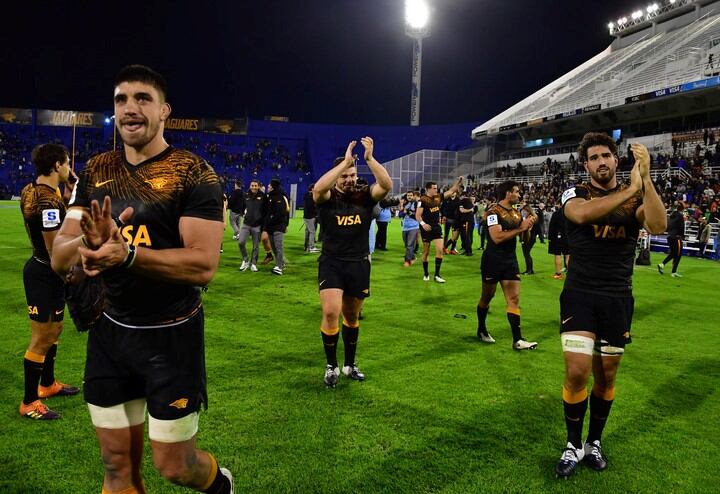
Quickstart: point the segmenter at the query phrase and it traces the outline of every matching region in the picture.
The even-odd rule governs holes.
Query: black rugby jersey
[[[579,225],[566,218],[567,238],[571,254],[565,286],[570,289],[608,295],[629,295],[632,291],[632,278],[635,250],[641,226],[636,217],[636,211],[643,202],[639,193],[594,224]],[[562,197],[563,208],[570,199],[577,197],[590,200],[621,192],[627,186],[619,185],[612,190],[606,191],[587,183],[578,185],[565,191]]]
[[[112,213],[115,218],[128,206],[134,207],[134,213],[129,222],[121,227],[121,232],[126,241],[134,245],[154,249],[179,248],[183,246],[179,232],[179,219],[184,216],[223,222],[223,192],[216,173],[205,160],[187,151],[169,147],[158,155],[137,165],[132,165],[127,162],[122,151],[108,152],[92,158],[81,173],[75,196],[71,200],[70,205],[88,208],[92,199],[102,204],[105,194],[112,198]],[[190,314],[200,303],[199,287],[155,280],[122,268],[113,268],[102,273],[106,288],[106,313],[120,322],[131,325],[148,325],[169,322]]]
[[[486,210],[486,224],[487,228],[496,225],[500,225],[503,231],[510,231],[518,228],[522,222],[522,218],[521,213],[514,208],[507,209],[498,203],[490,205]],[[517,236],[503,242],[496,244],[488,232],[488,241],[485,253],[497,259],[508,260],[515,259],[516,245]]]
[[[47,185],[34,181],[24,187],[22,191],[20,204],[26,230],[33,249],[33,257],[45,263],[50,264],[50,257],[44,242],[43,232],[51,231],[59,229],[65,216],[66,209],[59,190]]]
[[[323,234],[322,255],[344,260],[359,260],[369,255],[369,230],[372,218],[372,210],[377,202],[371,196],[369,186],[362,186],[351,192],[343,194],[334,187],[330,190],[330,199],[317,205]]]
[[[440,207],[443,196],[441,194],[431,197],[425,195],[421,196],[417,204],[417,208],[422,207],[423,211],[421,217],[422,221],[430,225],[438,225],[440,222]]]

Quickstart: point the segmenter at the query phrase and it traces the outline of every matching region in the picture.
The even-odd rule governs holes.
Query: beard
[[[597,183],[602,185],[606,185],[610,183],[615,177],[615,171],[607,167],[607,172],[602,174],[597,170],[593,172],[590,172],[591,178]]]

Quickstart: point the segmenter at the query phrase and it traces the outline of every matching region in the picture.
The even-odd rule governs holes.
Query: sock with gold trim
[[[507,318],[509,322],[511,329],[513,337],[513,342],[523,339],[522,337],[520,325],[520,313],[519,309],[513,309],[507,308]]]
[[[588,395],[586,387],[576,393],[569,391],[563,385],[563,396],[564,414],[567,431],[567,442],[572,443],[574,447],[579,448],[582,446],[582,433],[584,418],[588,404]]]
[[[56,342],[51,347],[45,356],[45,359],[41,378],[40,383],[41,386],[48,387],[52,385],[55,381],[55,377],[54,372],[56,355],[58,346]]]
[[[355,364],[355,360],[357,345],[359,334],[359,326],[355,327],[351,327],[343,324],[342,329],[342,337],[344,344],[344,366],[352,366]]]
[[[38,387],[43,371],[45,357],[41,355],[28,351],[26,351],[24,358],[24,395],[23,402],[26,404],[30,404],[38,399]]]
[[[594,389],[590,395],[589,403],[590,405],[590,418],[587,442],[592,442],[600,439],[613,403],[614,393],[614,387],[601,393]]]
[[[327,364],[336,367],[338,366],[337,359],[337,344],[339,340],[339,332],[337,328],[321,330],[321,332]]]

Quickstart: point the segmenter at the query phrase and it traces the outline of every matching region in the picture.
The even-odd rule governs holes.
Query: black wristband
[[[120,266],[122,268],[128,269],[132,266],[135,260],[136,255],[137,251],[135,246],[129,243],[128,248],[128,252],[126,258]]]

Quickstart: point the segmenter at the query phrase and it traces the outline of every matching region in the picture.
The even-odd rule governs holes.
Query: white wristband
[[[420,221],[420,225],[423,226],[426,224],[424,221]]]

